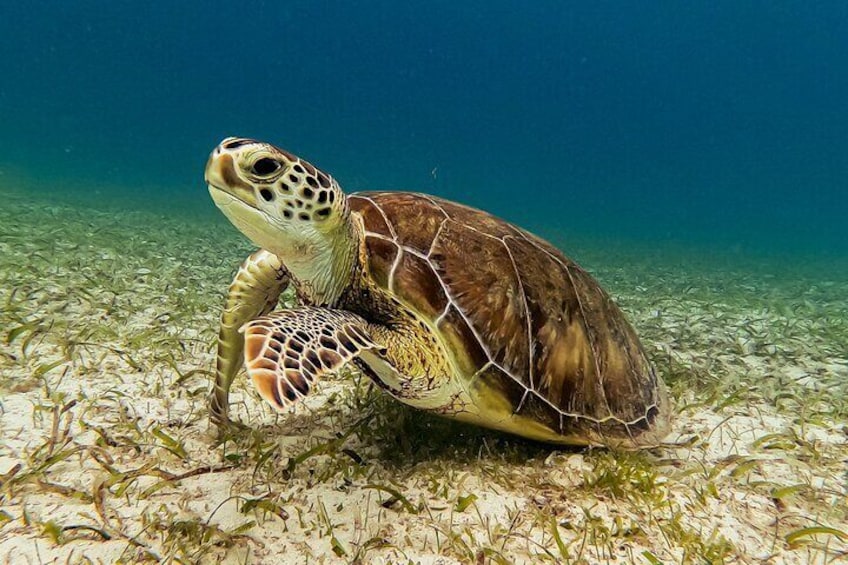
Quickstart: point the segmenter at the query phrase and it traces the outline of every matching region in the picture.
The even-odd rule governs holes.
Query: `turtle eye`
[[[265,157],[257,160],[252,166],[253,173],[259,176],[268,176],[279,170],[281,166],[278,162],[270,158]]]

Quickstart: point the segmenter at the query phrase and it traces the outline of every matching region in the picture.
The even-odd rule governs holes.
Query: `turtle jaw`
[[[297,236],[271,216],[260,209],[251,206],[228,191],[209,182],[208,190],[216,205],[233,225],[256,245],[277,256],[293,277],[308,284],[311,301],[317,305],[333,303],[350,282],[357,251],[359,247],[357,233],[349,218],[339,229],[327,235],[313,230],[302,230]]]
[[[262,211],[214,184],[208,183],[208,190],[215,204],[233,225],[255,244],[260,247],[278,255],[280,243],[285,241],[285,229],[276,225],[274,220]]]
[[[213,151],[208,160],[205,169],[205,180],[211,191],[212,187],[237,199],[242,201],[248,206],[258,209],[258,202],[254,187],[240,177],[236,171],[236,165],[231,154],[223,152],[220,146]],[[214,200],[216,195],[212,194]]]
[[[212,152],[207,162],[205,170],[205,179],[211,197],[216,205],[234,226],[259,247],[278,254],[280,244],[285,241],[287,228],[260,207],[255,187],[240,176],[236,169],[237,165],[232,154],[223,149],[226,143],[237,138],[228,138]]]

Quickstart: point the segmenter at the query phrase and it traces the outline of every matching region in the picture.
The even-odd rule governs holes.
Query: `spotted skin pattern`
[[[243,327],[245,346],[244,353],[246,370],[263,399],[278,411],[282,411],[307,395],[317,380],[326,373],[333,373],[364,351],[374,349],[378,353],[385,353],[384,349],[375,343],[366,332],[367,322],[358,315],[344,311],[313,307],[300,307],[277,312],[255,319]]]
[[[281,216],[286,220],[305,223],[319,223],[327,219],[332,212],[333,205],[342,193],[335,180],[309,163],[288,152],[277,149],[277,159],[260,159],[251,165],[251,182],[260,187],[257,194],[267,203],[276,203]],[[248,144],[258,144],[255,140],[243,139],[234,139],[223,145],[225,149],[232,150]],[[252,192],[252,188],[239,178],[231,178],[231,185],[245,184]]]

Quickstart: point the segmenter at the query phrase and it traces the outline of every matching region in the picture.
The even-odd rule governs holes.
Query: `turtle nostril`
[[[262,188],[259,192],[261,197],[267,202],[271,202],[274,198],[274,195],[272,191],[266,188]]]
[[[222,143],[225,149],[235,149],[244,145],[251,143],[251,140],[240,138],[236,138],[228,138]]]

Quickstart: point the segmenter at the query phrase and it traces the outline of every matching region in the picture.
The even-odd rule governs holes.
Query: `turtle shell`
[[[376,282],[436,326],[453,354],[473,398],[492,399],[493,404],[549,429],[569,443],[618,443],[636,445],[655,441],[667,416],[665,391],[647,359],[636,333],[611,298],[588,273],[546,241],[485,212],[428,195],[398,192],[354,193],[347,198],[352,210],[359,213],[364,221],[369,273]]]

